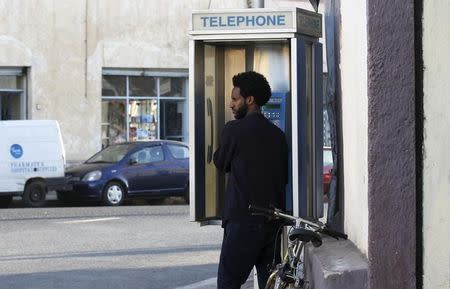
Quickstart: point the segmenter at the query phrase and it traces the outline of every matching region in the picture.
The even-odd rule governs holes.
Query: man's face
[[[246,116],[248,110],[248,106],[246,102],[246,100],[240,93],[240,88],[235,86],[232,90],[231,96],[230,107],[234,116],[236,119],[240,119]]]

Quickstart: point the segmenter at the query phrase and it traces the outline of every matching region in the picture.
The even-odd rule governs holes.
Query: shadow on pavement
[[[142,249],[118,250],[111,251],[107,251],[69,252],[61,253],[43,254],[21,255],[16,255],[0,256],[0,262],[9,261],[23,261],[36,260],[70,258],[82,258],[105,257],[114,257],[133,256],[146,255],[184,253],[195,252],[212,251],[216,251],[220,250],[221,245],[197,245],[199,246],[173,247],[154,248]]]
[[[216,277],[217,273],[217,264],[163,267],[152,267],[150,263],[148,268],[104,269],[91,269],[43,272],[23,274],[1,275],[0,279],[1,289],[7,289],[80,289],[147,289],[176,288],[199,282]],[[209,288],[216,288],[215,284]]]
[[[122,206],[137,206],[148,205],[152,206],[169,205],[187,205],[182,197],[167,197],[165,198],[137,199],[132,199],[126,200]],[[41,207],[87,207],[102,206],[100,202],[86,201],[81,201],[76,203],[70,204],[65,204],[59,201],[56,197],[56,193],[52,192],[48,192],[45,205]],[[26,207],[21,198],[16,196],[12,201],[8,208],[24,208]]]

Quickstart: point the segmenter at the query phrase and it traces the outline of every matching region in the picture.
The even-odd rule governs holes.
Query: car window
[[[189,156],[189,150],[187,147],[178,145],[168,144],[167,147],[169,150],[171,155],[176,159],[187,159]]]
[[[112,145],[107,147],[101,151],[96,154],[92,157],[85,162],[87,163],[115,163],[121,160],[126,154],[133,146],[134,145],[128,144],[115,144],[117,145]]]
[[[165,159],[164,158],[163,151],[161,146],[152,146],[154,147],[150,147],[144,148],[132,154],[131,157],[132,159],[136,159],[138,164],[148,163],[161,161]]]
[[[184,159],[189,157],[189,151],[187,147],[178,145],[167,145],[167,147],[169,150],[172,156],[176,159]]]
[[[323,165],[325,166],[329,166],[333,165],[332,151],[328,149],[324,149],[323,152]]]

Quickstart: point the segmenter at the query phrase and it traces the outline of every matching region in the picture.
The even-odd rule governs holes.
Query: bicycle
[[[281,226],[287,225],[291,225],[288,235],[288,245],[283,260],[272,269],[265,287],[265,289],[309,289],[308,283],[305,279],[305,247],[307,243],[311,242],[314,247],[318,247],[322,245],[322,238],[319,233],[325,234],[337,239],[347,239],[347,235],[330,229],[326,225],[319,221],[310,221],[299,217],[295,217],[285,213],[278,209],[269,209],[256,206],[250,204],[249,209],[253,215],[262,215],[272,219],[283,219],[288,222]]]

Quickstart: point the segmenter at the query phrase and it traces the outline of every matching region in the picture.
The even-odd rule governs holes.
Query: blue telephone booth
[[[296,8],[291,9],[261,9],[196,11],[192,15],[192,28],[190,32],[189,133],[189,142],[191,150],[190,163],[190,219],[204,224],[213,223],[221,218],[221,207],[227,176],[217,170],[213,164],[212,157],[220,140],[220,133],[225,123],[234,118],[228,106],[232,87],[232,77],[236,74],[245,71],[253,70],[265,75],[272,88],[273,94],[270,100],[262,109],[263,114],[286,133],[290,150],[290,180],[287,189],[287,207],[294,215],[311,218],[321,217],[323,213],[322,194],[322,146],[323,142],[322,99],[322,45],[318,41],[322,34],[322,18],[320,14]]]

